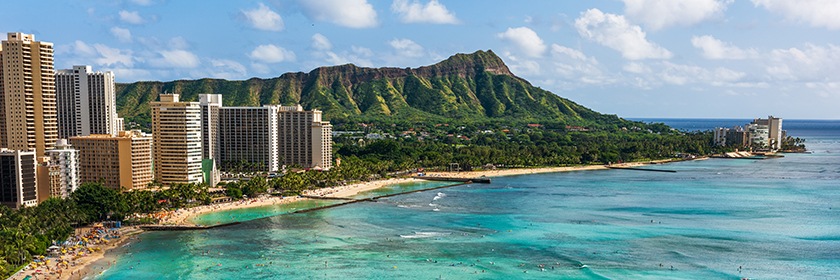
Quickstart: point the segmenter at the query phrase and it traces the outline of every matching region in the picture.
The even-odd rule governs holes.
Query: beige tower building
[[[201,109],[198,102],[180,102],[178,94],[160,94],[160,101],[151,102],[152,112],[153,149],[155,169],[155,179],[166,186],[175,183],[203,183],[202,162],[201,116]]]
[[[116,135],[118,131],[124,130],[119,122],[116,110],[116,104],[114,76],[113,72],[93,72],[91,66],[73,66],[73,69],[57,70],[55,79],[58,110],[58,119],[59,137],[64,139],[74,136],[84,136],[94,134],[107,134]]]
[[[79,154],[79,176],[81,182],[101,182],[107,187],[119,190],[128,190],[145,188],[153,181],[152,166],[152,137],[144,135],[139,131],[120,131],[118,135],[102,134],[94,134],[87,136],[76,136],[69,139]]]
[[[45,151],[53,148],[58,138],[56,97],[53,58],[53,43],[35,41],[34,35],[19,33],[8,33],[7,40],[1,41],[0,54],[0,146],[15,150],[22,150],[35,149],[37,156],[44,155]]]
[[[332,168],[332,146],[331,133],[332,127],[328,122],[322,121],[322,114],[321,110],[304,111],[301,105],[294,106],[281,106],[278,116],[279,154],[282,163],[286,165],[299,165],[304,168],[322,169],[325,170]]]

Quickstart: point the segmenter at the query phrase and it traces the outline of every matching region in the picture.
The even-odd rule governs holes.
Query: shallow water
[[[497,177],[492,184],[475,184],[398,196],[307,213],[275,216],[248,221],[238,225],[205,231],[144,233],[140,241],[112,253],[119,262],[99,277],[106,279],[237,279],[265,278],[284,279],[531,279],[741,279],[831,279],[840,274],[840,144],[840,133],[808,137],[808,143],[814,154],[788,154],[785,158],[765,160],[733,160],[715,159],[654,166],[679,171],[672,173],[607,170]]]

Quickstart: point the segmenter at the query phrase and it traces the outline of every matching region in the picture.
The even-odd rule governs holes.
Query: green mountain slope
[[[533,86],[527,81],[513,75],[501,59],[491,51],[478,51],[471,54],[457,54],[436,64],[417,68],[370,68],[358,67],[351,64],[318,68],[308,72],[287,73],[275,78],[265,79],[254,78],[243,81],[231,81],[216,79],[182,80],[167,82],[138,82],[127,84],[117,84],[117,103],[119,114],[129,120],[147,124],[150,112],[149,102],[155,100],[160,92],[180,93],[183,100],[196,100],[199,93],[212,93],[223,94],[224,106],[257,106],[261,104],[301,104],[308,109],[316,108],[325,112],[325,117],[334,121],[378,119],[384,117],[422,120],[431,118],[492,119],[500,118],[527,121],[551,120],[572,124],[592,124],[623,121],[614,116],[603,115],[542,89]]]

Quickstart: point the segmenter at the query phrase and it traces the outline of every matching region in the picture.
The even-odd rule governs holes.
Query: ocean
[[[604,170],[525,175],[494,178],[492,184],[474,184],[398,196],[299,214],[283,214],[308,205],[242,210],[203,217],[209,223],[241,219],[247,221],[234,226],[202,231],[145,233],[128,245],[107,254],[118,261],[100,275],[98,279],[742,279],[836,279],[840,269],[840,121],[783,121],[788,134],[805,139],[811,154],[788,154],[783,158],[763,160],[737,160],[715,159],[684,162],[648,167],[678,171],[674,173]],[[750,120],[690,120],[658,119],[681,130],[702,130],[745,123]],[[434,186],[415,183],[377,191],[383,193]]]

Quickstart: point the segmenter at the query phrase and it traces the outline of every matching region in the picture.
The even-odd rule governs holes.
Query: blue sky
[[[318,0],[210,1],[160,0],[32,1],[10,0],[1,2],[0,31],[34,33],[38,39],[55,43],[57,69],[81,64],[116,72],[118,82],[212,78],[238,79],[275,77],[287,72],[307,72],[319,66],[350,63],[370,67],[415,67],[434,63],[454,54],[491,49],[503,58],[515,74],[538,86],[601,112],[633,117],[753,118],[769,115],[792,119],[840,119],[840,0],[631,0],[595,1],[399,0]]]

